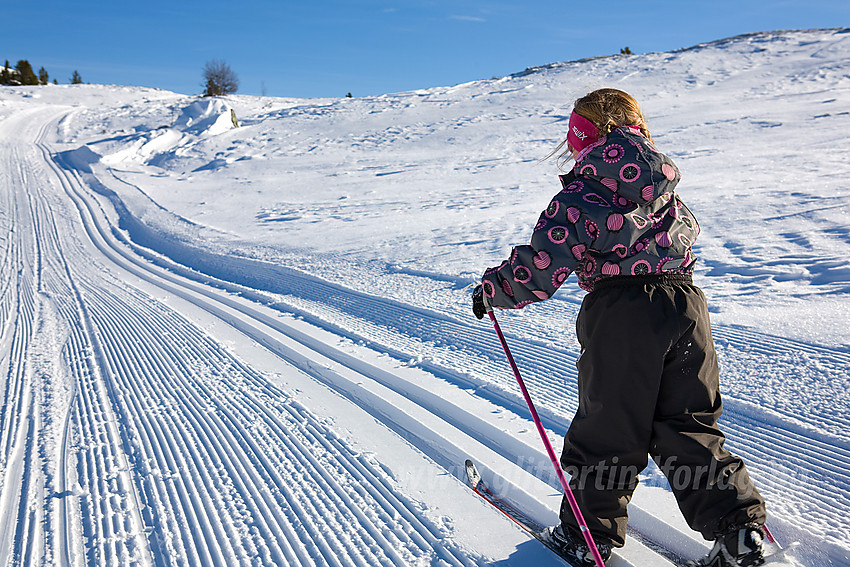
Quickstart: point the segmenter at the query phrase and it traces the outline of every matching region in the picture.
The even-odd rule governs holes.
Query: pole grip
[[[485,295],[482,290],[482,297],[483,303],[485,307],[485,311],[489,314],[491,314],[491,318],[495,323],[495,319],[492,313],[493,313],[493,309],[491,305],[490,305],[486,295]]]

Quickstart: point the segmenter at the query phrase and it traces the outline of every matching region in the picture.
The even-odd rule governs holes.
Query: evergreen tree
[[[10,85],[12,79],[8,60],[6,60],[4,65],[2,69],[0,69],[0,85]]]
[[[40,84],[43,85],[47,85],[49,81],[49,79],[48,72],[43,68],[45,67],[41,67],[38,72],[38,79]]]
[[[38,85],[39,81],[30,64],[27,60],[19,60],[15,68],[19,75],[18,79],[21,85]]]
[[[82,84],[83,82],[81,76],[77,70],[74,70],[74,71],[70,80],[71,84]]]

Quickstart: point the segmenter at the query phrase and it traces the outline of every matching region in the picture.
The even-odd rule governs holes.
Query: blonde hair
[[[603,88],[591,92],[575,101],[574,106],[574,111],[590,121],[595,125],[601,136],[605,136],[618,127],[623,126],[633,126],[638,127],[643,135],[651,141],[651,135],[638,103],[632,96],[621,90],[610,88]],[[572,149],[565,138],[545,159],[556,156],[560,168],[572,157]],[[562,152],[564,145],[568,147]]]

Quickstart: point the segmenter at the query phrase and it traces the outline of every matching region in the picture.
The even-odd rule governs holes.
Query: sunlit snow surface
[[[783,541],[802,541],[802,563],[813,566],[850,564],[850,348],[850,31],[758,33],[668,53],[600,58],[535,68],[502,79],[367,98],[307,100],[237,96],[208,100],[148,89],[88,85],[0,88],[3,277],[2,360],[8,378],[2,417],[4,536],[0,557],[61,556],[60,564],[238,564],[315,561],[468,564],[551,560],[455,483],[465,456],[505,460],[481,463],[483,473],[544,521],[553,521],[557,487],[490,327],[471,318],[468,285],[529,237],[538,215],[559,188],[555,163],[541,159],[562,139],[573,99],[604,85],[624,89],[640,100],[655,142],[683,171],[678,192],[701,222],[696,279],[708,297],[722,365],[729,447],[744,456],[769,504],[770,524]],[[574,317],[584,293],[570,280],[553,300],[499,316],[556,445],[576,408]],[[691,557],[701,553],[686,536],[659,473],[649,469],[632,518],[640,531]],[[209,275],[237,306],[217,314],[203,292],[161,278],[206,283]],[[111,245],[129,254],[97,270],[84,265]],[[298,356],[280,345],[299,332],[309,338]],[[260,315],[279,319],[287,330],[256,329]],[[627,547],[618,564],[649,565]],[[422,480],[434,471],[444,472],[451,483]],[[229,541],[209,553],[200,542]],[[222,456],[238,450],[249,456],[229,462]],[[11,408],[36,420],[24,427]],[[27,431],[46,430],[43,438],[27,441]],[[350,404],[364,415],[344,418]],[[203,520],[210,509],[224,519]],[[163,447],[182,448],[169,459]]]

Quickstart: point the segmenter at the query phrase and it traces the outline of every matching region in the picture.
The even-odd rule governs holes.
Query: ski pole
[[[561,467],[535,408],[509,348],[492,309],[485,300],[485,307],[494,327],[510,365],[530,411],[534,422],[546,449],[576,520],[587,544],[590,549],[597,567],[604,567],[604,562],[591,534]]]

